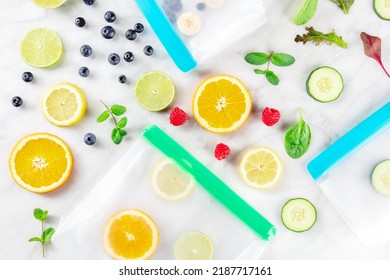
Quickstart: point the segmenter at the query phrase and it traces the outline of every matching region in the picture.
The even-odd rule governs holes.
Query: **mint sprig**
[[[278,85],[280,81],[278,76],[274,72],[269,69],[270,64],[281,67],[286,67],[291,65],[295,62],[295,58],[289,54],[281,53],[272,53],[268,54],[261,52],[252,52],[247,54],[244,59],[248,63],[254,65],[262,65],[267,63],[267,68],[264,70],[258,69],[254,69],[255,74],[264,75],[270,84],[274,85]]]
[[[35,208],[37,209],[34,209],[33,215],[35,219],[41,222],[41,236],[39,237],[33,237],[28,240],[30,242],[40,242],[42,245],[42,257],[45,258],[45,244],[50,242],[52,237],[53,236],[55,232],[54,228],[50,227],[46,229],[44,229],[44,222],[48,216],[48,212],[47,210],[43,210],[39,208]]]
[[[115,124],[115,128],[113,129],[111,133],[111,137],[112,141],[116,144],[120,144],[122,141],[124,136],[128,135],[127,134],[126,130],[124,130],[128,122],[128,121],[127,117],[122,117],[118,122],[115,116],[122,116],[127,110],[125,106],[119,105],[113,105],[109,108],[104,102],[100,100],[103,105],[105,106],[106,110],[98,116],[97,121],[99,123],[101,123],[105,121],[111,116],[114,121]]]

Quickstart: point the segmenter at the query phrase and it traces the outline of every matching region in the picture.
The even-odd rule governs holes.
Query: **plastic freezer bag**
[[[373,169],[381,162],[390,159],[390,103],[386,104],[342,137],[308,164],[309,172],[318,183],[323,191],[361,241],[371,247],[380,247],[390,242],[390,167],[375,177],[382,183],[382,190],[387,191],[388,195],[384,195],[377,191],[372,181]]]
[[[239,39],[253,31],[262,25],[265,21],[265,12],[262,0],[203,0],[136,0],[136,2],[173,60],[180,69],[185,72],[193,69],[202,61],[211,55],[217,52],[234,41]]]
[[[219,189],[218,177],[209,176],[188,153],[157,127],[153,126],[144,133],[149,133],[149,140],[156,143],[158,150],[143,139],[138,140],[103,178],[86,198],[78,205],[74,211],[61,220],[56,234],[53,239],[54,246],[62,252],[64,258],[77,259],[110,259],[109,255],[105,251],[102,240],[104,226],[111,216],[124,209],[138,209],[148,214],[155,222],[158,228],[160,237],[158,248],[151,259],[174,259],[174,249],[175,243],[179,237],[188,232],[200,232],[206,234],[213,243],[214,251],[213,259],[255,259],[259,257],[266,245],[273,237],[276,230],[271,224],[251,207],[232,195],[232,191]],[[229,208],[225,207],[207,192],[206,189],[196,184],[191,194],[183,200],[174,202],[161,199],[152,188],[151,178],[157,164],[166,157],[158,149],[162,150],[167,155],[172,155],[171,161],[178,160],[192,168],[198,170],[193,171],[199,181],[216,182],[213,186],[223,197]],[[244,213],[235,213],[241,220],[234,216],[228,209],[235,211],[248,211]],[[246,219],[252,219],[246,225],[242,221]],[[170,143],[174,145],[169,147]]]

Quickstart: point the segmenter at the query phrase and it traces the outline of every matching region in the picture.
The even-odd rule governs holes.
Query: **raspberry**
[[[226,145],[222,143],[219,143],[218,145],[217,143],[214,154],[216,159],[221,160],[225,159],[226,158],[230,155],[230,148]]]
[[[181,109],[178,107],[174,107],[170,113],[170,123],[175,126],[179,126],[184,124],[188,119],[188,115]]]
[[[272,126],[276,124],[280,119],[281,115],[279,111],[276,109],[265,107],[262,113],[262,120],[264,124],[268,126]]]

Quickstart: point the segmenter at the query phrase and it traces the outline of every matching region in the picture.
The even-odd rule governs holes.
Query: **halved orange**
[[[209,78],[202,82],[196,91],[193,100],[193,113],[195,118],[200,125],[207,130],[214,133],[229,133],[241,127],[245,122],[249,116],[251,110],[252,104],[251,96],[248,90],[240,80],[232,76],[226,75],[218,75]]]
[[[151,217],[142,211],[133,209],[121,211],[112,216],[105,226],[103,234],[103,241],[105,249],[110,256],[115,259],[127,259],[138,260],[147,259],[151,257],[157,248],[159,239],[159,234],[157,226]]]
[[[44,193],[52,191],[62,186],[68,179],[71,173],[73,165],[73,159],[71,151],[65,142],[56,136],[45,133],[36,133],[24,137],[16,144],[11,153],[9,160],[9,166],[12,177],[20,186],[34,193]]]

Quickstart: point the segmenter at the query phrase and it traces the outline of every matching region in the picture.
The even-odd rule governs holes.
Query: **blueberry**
[[[148,46],[145,46],[143,52],[144,50],[144,54],[147,56],[149,56],[153,55],[154,51],[153,47],[150,46],[150,45],[146,45]]]
[[[131,52],[126,52],[124,55],[124,59],[126,62],[130,62],[134,61],[134,54]]]
[[[196,6],[197,10],[202,11],[204,11],[206,7],[206,4],[203,2],[198,2]]]
[[[179,0],[164,0],[163,4],[166,8],[175,12],[177,12],[181,11],[183,6],[182,7],[182,2]]]
[[[106,12],[104,17],[107,22],[111,23],[115,21],[116,19],[116,15],[115,13],[111,11],[108,11]]]
[[[135,30],[131,29],[130,29],[126,31],[125,36],[128,40],[135,40],[137,38],[137,34]]]
[[[106,39],[111,39],[115,36],[116,32],[114,28],[111,26],[106,26],[102,28],[101,32],[102,36]]]
[[[78,72],[81,77],[88,77],[90,73],[90,70],[86,67],[81,67]]]
[[[125,75],[121,75],[121,77],[120,75],[118,79],[120,83],[125,84],[127,81],[127,77]]]
[[[23,81],[28,82],[26,83],[33,81],[34,76],[33,75],[31,72],[24,72],[22,75],[22,77]]]
[[[96,136],[92,133],[87,133],[86,135],[85,133],[84,140],[85,144],[90,145],[94,145],[96,142]]]
[[[87,5],[93,5],[95,2],[95,0],[83,0],[83,2]]]
[[[168,18],[171,23],[175,23],[177,21],[177,17],[175,13],[170,10],[165,10],[165,12]]]
[[[136,23],[134,27],[135,32],[140,33],[142,33],[144,30],[144,25],[140,23]]]
[[[81,17],[77,17],[75,20],[75,25],[78,27],[83,27],[87,24],[86,23],[85,19]]]
[[[17,96],[16,96],[12,98],[12,105],[16,107],[20,107],[23,103],[23,101],[21,97]]]
[[[115,65],[119,64],[120,60],[120,58],[118,54],[114,53],[113,53],[109,55],[108,60],[110,64]]]
[[[93,52],[92,48],[88,45],[83,45],[82,47],[81,45],[80,51],[81,55],[85,57],[87,57],[91,56]]]

